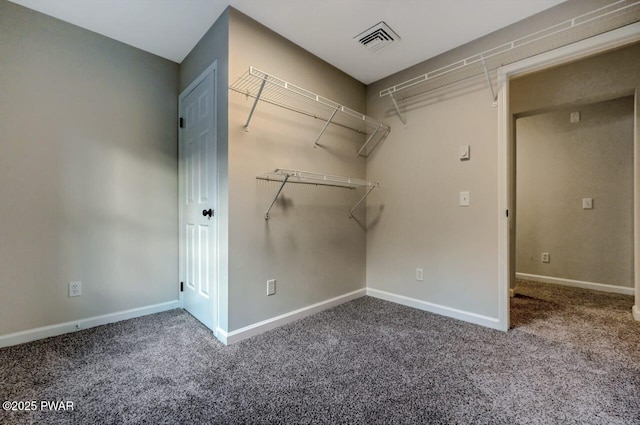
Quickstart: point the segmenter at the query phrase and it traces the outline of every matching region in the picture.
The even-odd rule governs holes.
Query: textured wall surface
[[[629,287],[633,287],[633,121],[634,97],[625,98],[520,118],[516,123],[517,189],[516,272]],[[582,198],[593,198],[593,209],[582,209]],[[570,113],[575,111],[581,114],[580,122],[570,123]],[[550,263],[541,263],[541,252],[551,253]]]
[[[605,101],[627,96],[636,96],[634,140],[634,155],[635,169],[638,170],[638,162],[640,143],[640,134],[638,130],[638,88],[640,88],[640,42],[625,47],[514,79],[510,83],[510,107],[513,115],[522,117],[561,108],[575,108],[593,103]],[[634,197],[640,200],[640,174],[636,171],[634,175]],[[634,252],[634,280],[640,275],[640,263],[637,252]],[[640,223],[640,209],[636,208],[634,220],[634,234],[638,234],[638,223]],[[640,295],[640,285],[636,285],[636,300]],[[514,261],[516,243],[512,243]]]

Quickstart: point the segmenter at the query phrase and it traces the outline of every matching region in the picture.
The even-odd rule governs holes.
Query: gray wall
[[[229,331],[365,287],[365,231],[359,223],[364,222],[364,209],[355,213],[359,221],[348,219],[348,212],[361,194],[350,190],[302,185],[286,187],[271,212],[271,218],[265,222],[264,214],[278,187],[278,183],[269,183],[256,180],[256,176],[277,168],[288,168],[361,178],[365,177],[365,160],[356,158],[356,146],[364,140],[361,136],[332,125],[321,141],[321,147],[313,149],[313,141],[323,125],[321,121],[263,103],[258,105],[248,133],[243,128],[253,101],[231,91],[229,102]],[[252,66],[355,109],[363,110],[365,105],[365,86],[237,11],[230,10],[229,70],[231,83]],[[266,297],[266,280],[277,278],[277,295]]]
[[[435,91],[429,95],[414,100],[406,112],[407,125],[403,126],[393,111],[389,97],[379,98],[379,91],[474,54],[571,18],[608,2],[604,1],[568,1],[558,6],[372,84],[367,89],[367,114],[387,120],[393,129],[387,140],[379,146],[367,163],[367,178],[381,181],[382,188],[371,195],[367,204],[369,219],[374,223],[367,235],[367,286],[376,289],[492,318],[498,318],[500,295],[498,289],[498,220],[503,212],[498,210],[498,110],[492,106],[486,82],[481,78],[467,80]],[[467,144],[471,146],[471,161],[459,162],[458,147]],[[469,208],[458,207],[459,191],[470,191],[471,204]],[[424,267],[424,282],[415,281],[415,267]]]
[[[179,76],[179,89],[181,93],[203,72],[215,61],[217,68],[216,76],[217,128],[217,167],[218,195],[216,216],[218,236],[218,256],[216,260],[218,283],[218,327],[226,331],[228,327],[228,288],[229,228],[228,139],[228,117],[229,53],[229,10],[227,8],[187,56],[180,65]]]
[[[640,83],[640,42],[622,48],[510,80],[510,110],[514,118],[525,116],[561,108],[575,108],[585,105],[637,94]],[[634,125],[634,158],[636,171],[634,175],[634,199],[640,199],[640,175],[637,171],[640,142],[640,135],[637,130],[638,120],[638,111],[636,107]],[[640,263],[637,259],[639,254],[634,252],[634,274],[636,281],[640,271]],[[640,220],[640,209],[636,208],[634,220],[634,234],[638,232],[638,224]],[[515,268],[516,252],[515,254],[516,243],[513,239],[511,258]],[[640,295],[640,285],[636,285],[636,300]],[[515,215],[516,227],[518,219]]]
[[[629,97],[520,118],[516,122],[517,193],[516,272],[628,287],[633,287],[633,161],[634,97]],[[594,198],[594,209],[582,209],[582,198]],[[570,113],[576,110],[582,115],[579,123],[570,123]],[[550,252],[550,263],[541,263],[541,252]]]
[[[177,65],[142,51],[8,2],[0,0],[0,174],[0,335],[169,301],[177,299],[177,136],[176,127]],[[83,282],[83,296],[68,299],[67,284],[77,279]]]

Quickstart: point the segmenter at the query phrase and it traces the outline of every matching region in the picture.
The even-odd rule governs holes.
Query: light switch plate
[[[460,191],[460,196],[459,205],[463,207],[469,206],[470,204],[470,192],[466,191],[462,191],[461,193]]]
[[[464,145],[466,146],[460,146],[459,152],[459,156],[460,160],[469,160],[470,158],[470,146],[468,145]]]
[[[580,122],[581,118],[580,112],[571,112],[570,117],[570,123],[576,123]]]
[[[593,198],[583,198],[582,201],[582,208],[585,209],[593,209]]]

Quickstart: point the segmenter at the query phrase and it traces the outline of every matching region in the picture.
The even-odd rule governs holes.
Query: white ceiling
[[[564,0],[10,0],[17,3],[171,60],[180,63],[229,4],[345,72],[366,84],[370,83],[560,3]],[[353,37],[383,20],[401,37],[400,41],[375,53],[370,52],[354,41]]]

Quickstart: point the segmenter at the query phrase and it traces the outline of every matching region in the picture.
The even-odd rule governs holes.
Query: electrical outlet
[[[75,282],[70,282],[69,285],[68,289],[69,293],[68,297],[76,297],[81,296],[82,290],[82,283],[79,281]]]
[[[550,261],[550,254],[545,252],[544,251],[541,255],[541,261],[544,263],[549,263]]]
[[[421,268],[416,268],[415,275],[416,280],[419,281],[423,281],[423,269]]]
[[[276,293],[276,280],[274,279],[272,279],[267,281],[267,294],[268,296],[273,295]]]

